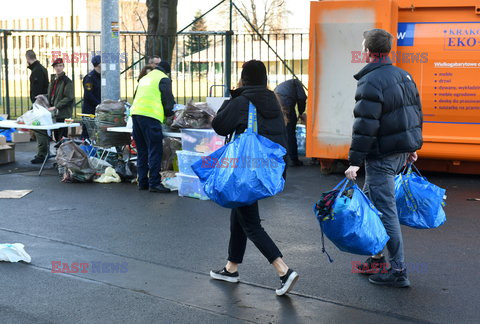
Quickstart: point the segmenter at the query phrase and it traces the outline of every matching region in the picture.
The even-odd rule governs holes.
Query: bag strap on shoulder
[[[249,108],[248,121],[248,125],[247,132],[252,133],[258,133],[257,116],[256,108],[250,100],[249,102]]]

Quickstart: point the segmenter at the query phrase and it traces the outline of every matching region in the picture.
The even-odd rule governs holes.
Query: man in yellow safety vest
[[[162,125],[167,117],[173,115],[173,108],[175,101],[172,91],[172,86],[171,81],[167,74],[170,73],[170,66],[168,62],[162,61],[157,65],[155,69],[140,79],[131,109],[131,113],[133,122],[133,137],[136,143],[137,149],[137,159],[138,189],[153,192],[165,193],[170,191],[161,184],[161,179],[160,175],[163,150],[163,138]]]

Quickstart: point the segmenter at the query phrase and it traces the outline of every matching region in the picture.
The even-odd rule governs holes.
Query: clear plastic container
[[[185,151],[204,153],[208,154],[213,152],[220,148],[224,145],[225,139],[223,136],[217,135],[213,129],[181,129],[182,137],[182,149]]]
[[[307,154],[306,153],[306,129],[305,125],[296,125],[296,135],[298,150],[298,154],[303,155]]]
[[[207,200],[209,199],[204,192],[199,178],[195,176],[187,175],[181,173],[177,173],[176,176],[178,179],[178,192],[179,196],[185,197],[189,197],[198,199],[203,200]]]
[[[183,174],[188,175],[196,176],[196,175],[193,170],[192,171],[191,165],[199,160],[203,157],[208,156],[203,153],[200,153],[182,150],[183,151],[178,151],[176,152],[178,157],[178,166],[179,172]]]

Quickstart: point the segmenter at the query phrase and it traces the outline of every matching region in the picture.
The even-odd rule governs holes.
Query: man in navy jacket
[[[83,79],[84,97],[82,105],[82,113],[94,115],[96,107],[101,101],[101,56],[97,55],[92,58],[91,62],[94,68],[94,69],[87,74]],[[89,138],[88,133],[84,125],[82,128],[82,138]]]
[[[345,172],[347,179],[355,180],[361,165],[365,164],[366,177],[364,190],[378,210],[382,213],[382,221],[390,238],[387,244],[391,268],[385,273],[376,273],[369,277],[370,283],[399,287],[408,287],[410,283],[407,277],[404,258],[403,240],[395,202],[394,177],[407,162],[414,162],[417,158],[416,150],[422,147],[422,112],[419,94],[411,75],[405,71],[392,65],[389,55],[393,39],[392,35],[381,29],[375,29],[364,32],[363,50],[367,57],[367,65],[353,77],[358,81],[355,97],[354,120],[352,139],[349,155],[350,166]],[[371,274],[373,269],[379,269],[378,264],[385,264],[384,256],[380,253],[369,258],[366,262],[358,267],[359,272]]]

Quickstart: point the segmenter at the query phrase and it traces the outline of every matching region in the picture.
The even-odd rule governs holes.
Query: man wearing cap
[[[72,118],[74,100],[73,87],[72,81],[64,74],[64,64],[62,58],[57,58],[52,65],[55,71],[55,75],[52,75],[47,95],[50,106],[48,109],[53,115],[56,122],[64,122],[66,118]],[[49,137],[46,132],[36,132],[38,148],[37,154],[31,162],[33,164],[37,164],[42,163],[45,158],[49,153]],[[55,140],[58,141],[68,135],[68,128],[61,128],[54,131]]]
[[[162,124],[165,120],[165,116],[172,116],[175,102],[173,94],[171,81],[168,76],[170,72],[170,66],[168,62],[161,61],[154,70],[144,76],[139,82],[134,100],[130,111],[132,116],[133,126],[133,137],[137,146],[137,159],[138,189],[153,192],[158,192],[165,193],[170,191],[161,184],[161,179],[160,175],[163,150],[163,139]]]
[[[87,74],[83,79],[84,97],[82,105],[82,113],[94,115],[96,107],[101,101],[101,55],[97,55],[92,58],[91,62],[94,68],[94,69]],[[82,138],[89,138],[85,125],[82,125]]]

